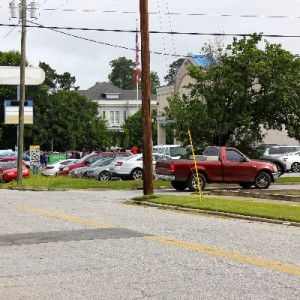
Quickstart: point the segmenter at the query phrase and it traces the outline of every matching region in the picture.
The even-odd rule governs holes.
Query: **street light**
[[[22,186],[22,178],[23,160],[24,144],[23,146],[24,136],[24,113],[25,91],[25,76],[26,54],[26,11],[27,7],[26,4],[26,0],[22,0],[19,4],[14,0],[10,4],[11,13],[11,17],[15,18],[19,17],[22,21],[21,42],[21,52],[20,75],[20,88],[19,111],[19,123],[18,146],[18,152],[17,169],[18,167],[17,176],[17,184]],[[30,13],[31,11],[30,17],[35,18],[37,17],[37,11],[38,7],[37,3],[33,0],[30,5]]]

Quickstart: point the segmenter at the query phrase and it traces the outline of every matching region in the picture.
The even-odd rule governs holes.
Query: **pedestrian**
[[[47,164],[47,157],[45,153],[43,152],[41,156],[40,155],[40,160],[41,168],[43,169]]]
[[[138,147],[134,145],[132,148],[132,152],[133,154],[137,154],[138,152]]]

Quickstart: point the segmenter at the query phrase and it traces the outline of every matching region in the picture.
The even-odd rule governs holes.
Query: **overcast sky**
[[[299,36],[299,37],[265,37],[272,43],[281,43],[283,48],[295,54],[300,54],[300,1],[296,0],[212,0],[208,1],[194,0],[149,0],[149,31],[200,33],[251,34],[255,32],[262,32],[269,35]],[[124,33],[76,30],[62,30],[65,34],[46,29],[29,28],[27,34],[26,58],[32,66],[37,66],[40,61],[48,63],[57,73],[69,72],[76,77],[76,84],[82,89],[86,89],[92,86],[97,82],[108,81],[108,75],[111,71],[109,62],[122,56],[135,60],[135,46],[135,33]],[[139,0],[35,0],[40,4],[39,18],[34,21],[45,26],[87,28],[111,30],[135,30],[137,18],[139,23]],[[214,42],[214,37],[209,35],[172,35],[171,34],[150,34],[150,51],[155,52],[166,53],[170,55],[151,54],[151,71],[155,71],[161,79],[161,85],[166,83],[162,80],[168,71],[168,66],[179,57],[171,56],[173,54],[185,56],[190,52],[198,55],[205,42]],[[0,0],[0,51],[20,50],[20,28],[7,27],[2,25],[18,24],[18,19],[10,19],[9,3],[13,0]],[[232,36],[225,37],[225,44],[232,42]],[[245,17],[245,15],[254,15],[257,17]],[[31,0],[26,0],[29,5]],[[28,16],[28,21],[32,21]]]

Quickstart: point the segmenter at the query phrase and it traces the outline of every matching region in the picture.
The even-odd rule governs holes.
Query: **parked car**
[[[122,179],[126,179],[139,180],[143,179],[143,154],[136,154],[132,156],[121,160],[115,160],[115,162],[110,165],[109,169],[110,177],[119,177]],[[153,159],[153,172],[155,172],[155,170],[156,160],[169,160],[172,158],[166,155],[157,153],[153,153],[152,155]]]
[[[286,162],[283,157],[275,155],[271,156],[261,156],[260,159],[263,160],[268,161],[273,163],[277,166],[278,172],[280,176],[287,172],[287,166]]]
[[[17,168],[17,160],[9,162],[8,162],[1,164],[0,169],[0,181],[3,182],[9,182],[17,178],[18,173]],[[30,176],[30,172],[26,166],[26,164],[23,160],[22,176],[25,178],[31,177]]]
[[[116,157],[112,158],[108,158],[103,160],[101,160],[101,165],[100,165],[97,167],[90,169],[92,170],[87,171],[85,176],[88,178],[96,179],[100,181],[106,181],[110,180],[110,176],[109,169],[110,165],[116,161],[116,160],[120,161],[121,157],[116,158]]]
[[[74,169],[69,172],[69,176],[77,178],[84,177],[88,177],[86,176],[89,171],[101,166],[106,165],[106,161],[110,161],[108,163],[108,165],[114,160],[115,156],[110,156],[112,157],[105,157],[101,158],[93,163],[89,166],[78,168]]]
[[[133,154],[130,152],[102,152],[100,153],[94,153],[86,155],[77,161],[75,164],[67,166],[63,168],[60,168],[58,175],[63,175],[67,176],[71,170],[79,168],[89,166],[96,161],[104,157],[114,157],[119,155],[124,156],[129,156]]]
[[[64,167],[68,165],[76,163],[78,161],[75,159],[68,159],[64,160],[58,161],[52,164],[50,164],[43,168],[42,172],[40,173],[44,176],[57,176],[59,171],[61,167]]]
[[[280,156],[280,158],[284,160],[286,164],[287,168],[287,171],[298,172],[300,172],[300,151],[292,153],[287,153],[283,155]]]
[[[295,152],[300,151],[300,146],[295,146],[277,145],[271,145],[273,146],[269,146],[264,149],[263,156],[276,156],[281,155],[287,153]]]

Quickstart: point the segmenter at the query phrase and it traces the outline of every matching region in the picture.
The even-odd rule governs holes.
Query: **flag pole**
[[[136,65],[135,74],[136,92],[137,104],[136,102],[137,110],[138,112],[138,86],[139,78],[138,78],[140,70],[139,68],[140,64],[139,59],[139,51],[138,34],[138,19],[136,19],[136,54],[135,61]]]

